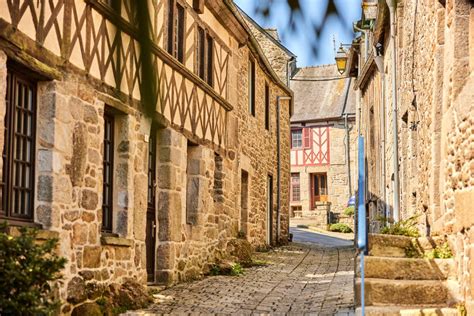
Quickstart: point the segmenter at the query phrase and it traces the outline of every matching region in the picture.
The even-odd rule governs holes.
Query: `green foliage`
[[[467,311],[464,303],[461,303],[457,305],[458,315],[461,316],[467,316]]]
[[[40,244],[36,242],[37,230],[34,229],[20,228],[20,236],[11,236],[6,233],[7,225],[4,223],[0,225],[0,314],[5,315],[9,314],[20,315],[46,315],[54,312],[59,306],[59,302],[53,298],[53,290],[51,282],[60,278],[61,276],[59,272],[64,266],[66,262],[65,258],[58,257],[55,253],[55,249],[58,243],[58,239],[50,239]]]
[[[237,276],[240,275],[244,273],[244,270],[240,263],[236,263],[232,265],[231,269],[231,273],[229,273],[233,276]]]
[[[348,233],[352,233],[353,231],[347,224],[341,223],[330,224],[329,230],[335,232]]]
[[[353,216],[355,214],[355,210],[354,206],[350,206],[348,207],[344,210],[344,214],[347,216]]]
[[[409,218],[405,220],[402,220],[389,226],[386,226],[381,229],[381,234],[395,235],[399,235],[411,237],[419,237],[419,233],[417,228],[416,227],[418,215]]]
[[[220,265],[215,264],[211,266],[209,274],[213,276],[216,276],[221,274],[221,270],[219,266]]]
[[[424,254],[424,257],[428,259],[436,259],[434,258],[445,259],[451,258],[454,256],[453,255],[449,246],[447,242],[446,241],[443,245],[439,246],[438,246],[434,249]]]
[[[410,245],[405,248],[405,254],[407,258],[420,258],[421,256],[420,252],[417,249],[413,244],[412,242]]]

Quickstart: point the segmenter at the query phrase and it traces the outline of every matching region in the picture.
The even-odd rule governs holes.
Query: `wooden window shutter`
[[[306,148],[310,148],[311,146],[311,135],[312,129],[310,128],[304,128],[303,131],[303,147]]]

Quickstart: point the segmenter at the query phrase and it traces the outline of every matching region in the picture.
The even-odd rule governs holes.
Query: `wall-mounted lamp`
[[[335,59],[338,72],[342,75],[343,74],[346,72],[347,62],[348,58],[347,53],[342,46],[342,43],[336,54]]]

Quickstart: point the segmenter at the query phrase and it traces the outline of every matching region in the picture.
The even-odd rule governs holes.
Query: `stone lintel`
[[[134,243],[133,240],[125,238],[120,237],[108,236],[101,236],[101,244],[104,245],[108,245],[120,247],[132,247]]]

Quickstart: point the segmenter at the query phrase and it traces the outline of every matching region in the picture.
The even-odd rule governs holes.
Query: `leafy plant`
[[[394,223],[389,226],[386,226],[381,229],[381,234],[395,235],[399,235],[411,237],[419,237],[419,232],[416,226],[418,215],[416,215],[404,220],[402,220],[398,222]]]
[[[244,270],[240,263],[236,263],[232,265],[231,270],[231,275],[236,276],[243,274]]]
[[[220,265],[215,264],[213,265],[212,265],[210,269],[209,274],[213,276],[216,276],[221,274],[221,270],[219,266]]]
[[[7,223],[0,224],[0,225],[0,314],[31,315],[45,315],[53,313],[59,306],[59,302],[53,297],[53,288],[51,282],[61,278],[60,271],[66,263],[66,259],[56,255],[55,250],[58,243],[58,239],[50,239],[40,243],[37,242],[37,229],[19,228],[20,236],[12,236],[6,233]]]
[[[352,233],[353,231],[347,224],[341,223],[330,224],[329,230],[335,232],[348,233]]]
[[[453,255],[449,246],[447,242],[446,241],[443,245],[439,246],[438,246],[434,249],[424,254],[424,257],[428,259],[436,259],[434,258],[445,259],[451,258],[454,256]]]
[[[355,212],[355,210],[354,206],[350,206],[348,207],[344,210],[344,214],[347,216],[353,216]]]
[[[244,231],[242,230],[240,230],[237,235],[237,238],[240,239],[246,239],[246,235]]]

